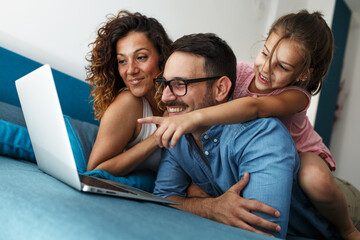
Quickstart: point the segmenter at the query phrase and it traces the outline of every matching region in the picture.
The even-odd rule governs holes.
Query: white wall
[[[338,109],[336,113],[336,120],[334,124],[330,147],[333,156],[337,163],[337,169],[335,175],[349,181],[359,189],[360,189],[360,148],[359,143],[360,129],[359,122],[360,124],[359,97],[360,83],[359,79],[360,71],[359,65],[360,59],[360,26],[358,21],[357,23],[353,17],[352,19],[350,32],[346,49],[343,72],[341,80],[341,90],[339,91],[338,104]]]
[[[84,67],[87,63],[84,58],[89,49],[88,44],[95,39],[95,30],[106,20],[105,16],[110,13],[115,14],[122,9],[127,9],[131,11],[138,11],[146,15],[154,17],[161,22],[173,40],[185,34],[200,32],[215,32],[221,37],[228,41],[229,45],[233,47],[238,59],[253,61],[250,57],[255,42],[262,38],[267,16],[267,6],[272,1],[250,0],[227,0],[226,5],[216,0],[187,0],[179,1],[157,0],[139,0],[135,1],[123,0],[108,0],[104,1],[94,0],[19,0],[0,0],[0,46],[4,47],[40,62],[49,64],[59,70],[81,79],[85,79],[85,72]]]

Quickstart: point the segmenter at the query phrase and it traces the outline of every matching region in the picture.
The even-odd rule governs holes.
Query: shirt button
[[[204,152],[207,157],[209,154],[209,153],[210,152],[206,151]]]
[[[204,135],[204,139],[208,140],[207,139],[210,137],[208,135]]]
[[[215,138],[215,139],[212,141],[216,143],[217,142],[219,141]]]

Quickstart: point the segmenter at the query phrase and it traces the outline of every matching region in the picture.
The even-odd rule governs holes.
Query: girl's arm
[[[278,117],[293,114],[304,110],[307,105],[309,100],[305,93],[297,90],[288,90],[274,96],[254,97],[245,97],[236,99],[231,101],[206,108],[199,109],[188,113],[166,118],[158,117],[150,117],[137,120],[141,123],[154,123],[159,125],[155,135],[156,140],[160,147],[169,147],[169,142],[171,138],[171,147],[174,147],[182,135],[192,132],[201,127],[208,127],[215,125],[231,124],[244,122],[258,118],[271,117]]]
[[[114,101],[108,108],[102,117],[97,137],[88,162],[87,170],[100,169],[104,170],[115,176],[124,176],[133,170],[156,150],[158,146],[155,139],[152,135],[143,141],[137,144],[125,152],[122,152],[128,143],[135,139],[141,129],[141,125],[135,120],[143,116],[143,108],[142,99],[134,97],[128,90],[119,94]]]

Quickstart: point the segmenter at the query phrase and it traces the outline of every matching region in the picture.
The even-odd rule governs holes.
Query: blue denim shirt
[[[208,194],[213,197],[219,197],[243,177],[245,172],[250,172],[250,181],[241,194],[244,198],[257,200],[267,204],[279,210],[281,215],[277,218],[260,213],[255,214],[280,225],[282,230],[279,234],[272,232],[276,237],[286,238],[290,212],[290,204],[294,199],[292,199],[293,183],[296,188],[296,194],[302,197],[303,202],[299,203],[295,198],[296,206],[299,211],[308,211],[309,203],[297,184],[297,175],[300,162],[295,146],[289,133],[279,120],[274,118],[264,118],[240,124],[213,126],[202,135],[203,152],[197,145],[191,134],[187,134],[180,139],[175,148],[165,149],[155,185],[154,193],[164,197],[175,195],[185,197],[188,186],[192,182],[198,185]],[[296,222],[294,227],[301,232],[305,226],[300,222]],[[315,227],[318,219],[315,217]],[[304,219],[302,215],[300,221]],[[292,231],[298,234],[300,232]]]

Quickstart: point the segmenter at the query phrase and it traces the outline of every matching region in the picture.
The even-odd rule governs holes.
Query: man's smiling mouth
[[[186,108],[182,107],[167,107],[168,112],[171,113],[176,113],[181,112]]]

